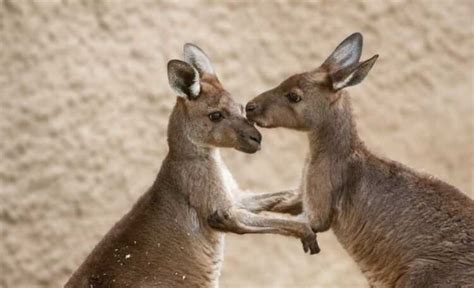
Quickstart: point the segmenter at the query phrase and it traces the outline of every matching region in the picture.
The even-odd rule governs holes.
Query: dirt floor
[[[153,181],[167,150],[165,134],[169,113],[176,100],[167,83],[166,64],[169,59],[181,57],[182,46],[186,41],[198,44],[210,54],[222,83],[241,103],[276,85],[290,74],[316,68],[340,41],[352,32],[361,31],[365,37],[363,59],[380,53],[379,60],[363,84],[350,90],[361,136],[373,151],[444,179],[474,198],[473,165],[473,28],[474,2],[433,0],[417,1],[315,1],[311,3],[289,3],[213,2],[181,4],[153,1],[46,1],[0,0],[0,287],[60,287],[105,233],[131,206]],[[320,235],[321,254],[312,257],[303,253],[299,241],[278,236],[227,236],[226,257],[221,282],[221,287],[367,287],[365,279],[332,234],[328,232]],[[305,135],[285,130],[264,131],[263,151],[254,155],[225,150],[224,157],[242,187],[254,191],[275,191],[293,187],[298,183],[307,146]]]

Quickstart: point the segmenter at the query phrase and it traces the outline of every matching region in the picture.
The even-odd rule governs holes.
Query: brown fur
[[[466,287],[474,284],[474,201],[454,187],[431,176],[418,173],[399,163],[378,157],[368,151],[358,136],[352,115],[349,94],[341,88],[359,83],[366,75],[377,57],[358,63],[362,41],[360,34],[354,34],[344,41],[351,41],[355,49],[352,55],[352,63],[342,65],[331,55],[319,69],[290,77],[277,87],[258,96],[247,105],[247,117],[263,127],[283,127],[305,131],[308,135],[310,148],[301,188],[303,194],[274,207],[274,211],[288,211],[303,203],[303,209],[314,231],[322,232],[332,228],[339,241],[359,265],[372,287]],[[287,97],[289,92],[297,93],[301,98],[301,102],[293,103]]]
[[[232,192],[240,192],[219,156],[218,147],[231,147],[244,152],[253,153],[259,149],[260,133],[243,117],[243,107],[233,101],[228,92],[224,90],[215,76],[199,71],[200,95],[191,95],[195,68],[181,61],[171,60],[169,66],[169,73],[178,73],[170,75],[170,81],[180,92],[185,91],[186,97],[179,97],[170,117],[168,132],[169,152],[153,185],[138,201],[129,213],[124,216],[105,236],[69,280],[65,287],[217,287],[222,263],[224,244],[223,234],[211,227],[210,223],[220,230],[238,233],[275,233],[302,238],[305,249],[312,253],[319,252],[315,235],[307,223],[291,217],[263,216],[252,213],[268,209],[293,193],[283,192],[235,198]],[[220,110],[226,118],[216,123],[211,121],[208,114]]]

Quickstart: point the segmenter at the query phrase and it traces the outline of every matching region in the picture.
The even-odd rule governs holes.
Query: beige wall
[[[365,38],[364,58],[380,53],[379,60],[365,82],[351,90],[360,134],[373,151],[445,179],[473,197],[473,40],[473,1],[316,1],[311,4],[253,4],[235,1],[227,4],[173,4],[154,1],[44,1],[2,0],[0,7],[0,287],[56,287],[63,283],[112,224],[120,218],[153,181],[167,150],[165,132],[168,116],[175,99],[167,84],[166,64],[169,59],[181,57],[182,43],[193,42],[204,48],[211,57],[223,84],[240,102],[245,102],[258,93],[276,85],[290,74],[315,68],[342,39],[354,31],[361,31]],[[304,255],[299,241],[278,236],[228,236],[221,287],[363,287],[367,284],[352,261],[329,232],[320,235],[322,254],[315,256]],[[225,159],[242,187],[258,191],[272,191],[293,187],[298,181],[306,148],[305,135],[285,130],[264,131],[264,150],[254,156],[226,150]]]

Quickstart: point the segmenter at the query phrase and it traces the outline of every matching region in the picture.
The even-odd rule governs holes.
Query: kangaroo
[[[206,54],[195,45],[187,44],[183,47],[185,61],[171,60],[168,64],[168,75],[170,86],[179,96],[169,119],[168,134],[169,152],[153,185],[137,202],[134,206],[105,236],[69,280],[64,287],[217,287],[223,255],[224,241],[222,231],[238,233],[274,233],[302,238],[305,252],[319,253],[316,237],[308,223],[294,217],[254,214],[260,211],[269,209],[283,199],[287,199],[290,192],[263,194],[234,198],[232,192],[239,192],[238,187],[220,157],[218,147],[230,147],[248,153],[254,153],[260,149],[261,135],[257,130],[244,116],[244,108],[233,100],[228,92],[222,87]]]
[[[293,198],[275,205],[273,211],[298,211],[302,206],[314,232],[322,232],[331,228],[342,245],[356,261],[372,287],[474,287],[474,201],[462,193],[458,189],[431,176],[418,173],[399,163],[376,156],[370,152],[359,138],[352,114],[350,97],[344,88],[361,83],[377,60],[378,55],[359,63],[362,49],[362,35],[356,32],[344,40],[320,67],[312,71],[294,75],[285,80],[277,87],[261,94],[246,104],[247,118],[266,128],[281,127],[303,131],[308,134],[310,151],[306,162],[301,187]]]

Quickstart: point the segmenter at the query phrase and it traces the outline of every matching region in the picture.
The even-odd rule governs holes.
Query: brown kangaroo
[[[292,217],[272,215],[259,215],[254,213],[271,208],[292,193],[286,192],[241,197],[234,200],[232,192],[238,192],[238,187],[220,157],[217,147],[231,147],[247,153],[253,153],[260,149],[261,134],[244,117],[243,106],[236,103],[218,81],[208,57],[196,46],[187,43],[184,48],[184,57],[186,61],[172,60],[168,63],[168,74],[170,85],[179,97],[171,115],[168,128],[169,152],[153,185],[138,201],[129,213],[124,216],[104,237],[70,279],[64,287],[217,287],[223,255],[224,241],[222,233],[210,227],[208,222],[221,230],[238,233],[276,233],[301,238],[305,250],[313,254],[319,251],[315,235],[307,223]]]
[[[274,211],[300,210],[302,205],[314,232],[322,232],[332,228],[337,238],[358,264],[372,287],[474,287],[474,201],[454,187],[428,175],[422,175],[401,164],[375,156],[364,145],[358,136],[352,115],[349,95],[343,88],[361,83],[377,59],[378,55],[359,63],[362,47],[362,36],[357,32],[343,41],[320,67],[315,70],[291,76],[277,87],[261,94],[247,104],[246,109],[248,119],[265,128],[282,127],[303,131],[308,134],[310,150],[305,167],[300,192],[293,199],[276,205]]]

